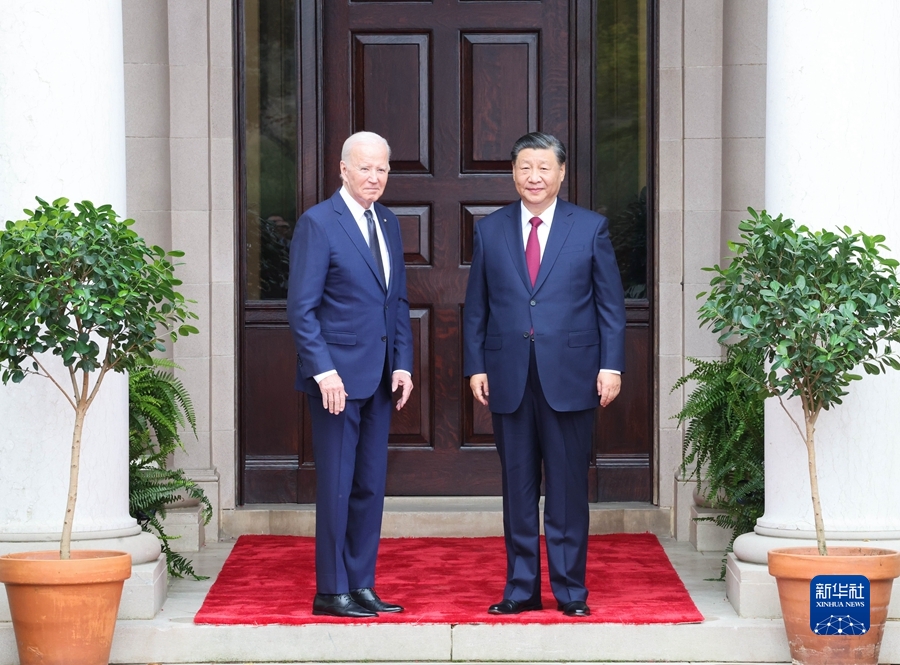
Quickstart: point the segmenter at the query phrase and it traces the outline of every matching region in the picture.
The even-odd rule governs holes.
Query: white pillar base
[[[152,534],[142,531],[136,526],[134,532],[113,534],[98,532],[99,537],[85,537],[85,534],[73,534],[72,549],[114,550],[129,553],[132,557],[133,565],[140,565],[156,561],[160,555],[161,550],[158,538]],[[17,540],[6,539],[0,540],[0,555],[18,552],[54,550],[59,549],[59,535],[45,538],[44,534],[26,539],[29,534],[22,534]]]
[[[734,553],[728,553],[726,568],[726,596],[739,616],[747,618],[777,618],[782,616],[775,578],[768,574],[767,556],[768,550],[792,547],[816,547],[815,539],[800,539],[766,536],[755,533],[747,533],[737,538],[734,544]],[[833,546],[857,546],[900,550],[900,540],[856,540],[829,538],[827,544]],[[900,619],[900,580],[895,580],[888,615],[888,619]]]
[[[751,532],[738,537],[734,544],[734,553],[739,560],[743,562],[767,565],[767,555],[769,550],[792,547],[818,547],[814,536],[810,538],[803,538],[777,537]],[[836,537],[829,534],[826,538],[826,544],[836,546],[868,547],[900,550],[900,540],[860,536],[856,538],[848,538]]]

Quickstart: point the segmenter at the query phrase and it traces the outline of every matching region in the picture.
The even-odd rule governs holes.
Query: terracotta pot
[[[70,560],[60,560],[58,551],[16,553],[0,557],[0,582],[5,582],[21,665],[106,665],[109,661],[112,639],[124,582],[131,574],[131,556],[127,553],[107,551],[72,550]]]
[[[828,556],[820,556],[816,548],[798,548],[771,550],[768,554],[768,571],[776,578],[784,621],[793,662],[808,665],[845,663],[877,665],[880,647],[894,579],[900,576],[900,553],[885,549],[854,547],[828,547]],[[870,629],[862,635],[818,635],[810,628],[810,581],[818,575],[862,575],[869,579],[870,587]]]

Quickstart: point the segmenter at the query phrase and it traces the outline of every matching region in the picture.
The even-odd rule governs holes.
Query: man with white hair
[[[397,410],[405,405],[412,389],[413,350],[403,251],[398,218],[384,206],[378,203],[388,179],[390,150],[385,138],[370,132],[358,132],[345,140],[340,164],[342,187],[330,198],[310,208],[300,218],[294,230],[291,249],[287,312],[297,351],[296,388],[308,395],[317,478],[316,511],[316,592],[312,614],[356,618],[377,616],[378,612],[401,612],[403,607],[380,600],[373,587],[383,512],[392,393],[400,389]]]

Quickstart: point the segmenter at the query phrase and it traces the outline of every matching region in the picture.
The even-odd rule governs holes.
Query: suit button
[[[385,342],[387,341],[387,337],[386,336],[382,336],[381,339],[381,341]]]
[[[530,303],[531,306],[535,306],[536,305],[536,301],[535,300],[531,300]]]
[[[530,336],[529,332],[524,332],[523,335],[524,338],[528,338]]]
[[[389,308],[388,305],[385,305],[384,308],[386,312]]]

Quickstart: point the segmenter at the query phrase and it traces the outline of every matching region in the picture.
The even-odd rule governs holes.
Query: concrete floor
[[[698,553],[691,544],[661,537],[660,542],[706,621],[699,624],[671,625],[570,624],[562,625],[413,625],[409,624],[269,626],[222,626],[194,625],[193,617],[233,546],[231,542],[212,543],[191,556],[198,573],[210,576],[207,581],[174,580],[169,583],[168,598],[161,612],[153,620],[125,620],[118,623],[110,662],[122,664],[295,663],[323,662],[358,663],[377,661],[396,664],[428,661],[441,663],[458,662],[582,663],[608,661],[627,663],[790,663],[789,652],[781,620],[740,618],[725,597],[725,583],[709,579],[718,577],[722,558],[720,553]],[[900,621],[888,621],[881,653],[881,663],[900,663]],[[14,636],[10,623],[0,623],[0,665],[16,665]],[[312,602],[310,598],[297,598],[300,603]]]

